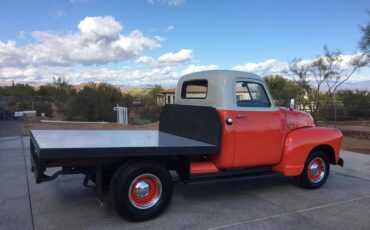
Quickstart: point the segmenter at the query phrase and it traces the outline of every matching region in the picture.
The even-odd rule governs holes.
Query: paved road
[[[101,208],[96,201],[93,190],[82,187],[82,176],[62,176],[51,182],[36,185],[33,176],[29,171],[30,167],[28,159],[29,139],[23,138],[25,153],[23,153],[20,139],[0,143],[0,229],[138,229],[292,229],[369,229],[370,223],[370,157],[354,153],[344,152],[345,163],[347,167],[343,169],[335,167],[328,181],[324,187],[318,190],[306,190],[295,186],[291,179],[287,178],[252,182],[236,183],[208,184],[193,186],[186,186],[178,183],[175,187],[173,199],[168,209],[159,217],[153,220],[141,223],[130,223],[119,217],[111,207]],[[0,138],[0,142],[9,139],[15,138]]]
[[[19,122],[14,120],[0,120],[0,137],[16,136],[20,135],[20,129]]]

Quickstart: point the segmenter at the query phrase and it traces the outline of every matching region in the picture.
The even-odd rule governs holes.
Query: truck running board
[[[276,172],[271,170],[271,167],[260,167],[258,168],[241,169],[233,170],[227,170],[221,171],[217,173],[197,174],[191,175],[188,180],[187,184],[195,184],[213,182],[228,182],[232,181],[232,182],[236,181],[251,180],[266,178],[276,178],[285,176],[281,173]]]

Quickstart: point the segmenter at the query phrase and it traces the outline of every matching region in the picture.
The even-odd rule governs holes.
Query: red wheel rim
[[[142,174],[134,179],[130,185],[128,193],[130,202],[136,207],[140,209],[145,209],[149,208],[153,206],[157,203],[160,198],[162,191],[162,186],[159,178],[152,174]]]
[[[324,177],[326,172],[326,167],[325,163],[323,159],[319,157],[312,159],[308,166],[308,176],[311,182],[316,183],[320,182]]]

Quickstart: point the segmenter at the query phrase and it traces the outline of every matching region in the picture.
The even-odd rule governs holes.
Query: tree
[[[370,94],[367,90],[362,91],[358,90],[352,91],[354,90],[341,90],[337,92],[338,101],[340,101],[344,108],[345,116],[350,119],[366,118],[370,118]]]
[[[33,87],[27,84],[16,84],[14,88],[14,90],[13,95],[17,97],[24,97],[33,96],[35,95],[35,91]]]
[[[36,109],[36,114],[37,116],[41,116],[41,113],[44,113],[46,117],[51,117],[53,113],[53,111],[51,103],[42,101],[40,102],[35,102],[34,107],[35,111]]]
[[[156,98],[158,93],[159,94],[163,89],[161,85],[155,85],[153,88],[148,91],[146,95],[146,99],[148,99],[148,101],[152,103],[156,103]]]
[[[113,106],[114,107],[122,101],[122,94],[119,88],[113,86],[108,84],[103,83],[99,84],[91,83],[87,85],[74,96],[69,98],[67,102],[65,107],[64,112],[68,119],[74,120],[87,121],[115,121],[116,117],[116,114],[113,110]]]
[[[359,46],[360,50],[366,53],[367,53],[368,57],[370,54],[370,21],[364,26],[360,26],[361,32],[362,30],[362,35],[361,39],[359,43]],[[370,11],[368,11],[369,16],[370,15]]]
[[[304,96],[304,90],[295,82],[287,79],[280,75],[269,75],[264,77],[264,79],[276,104],[280,106],[288,106],[290,99],[299,99]]]
[[[321,56],[317,56],[312,62],[301,61],[301,59],[293,59],[289,64],[287,72],[293,79],[305,92],[305,96],[301,98],[304,106],[308,109],[315,120],[317,120],[320,111],[327,105],[329,101],[333,99],[333,96],[340,86],[345,82],[357,71],[368,64],[369,60],[365,54],[359,54],[353,55],[346,68],[342,66],[343,57],[340,51],[333,51],[324,46],[324,54]]]
[[[73,86],[68,83],[64,77],[57,77],[59,78],[54,77],[53,79],[53,83],[42,86],[40,86],[37,92],[38,95],[43,96],[64,96],[75,95],[76,93],[76,91],[73,87]]]
[[[75,94],[76,90],[66,81],[65,77],[54,77],[53,80],[53,86],[55,86],[59,91],[60,95],[66,96],[65,95]]]

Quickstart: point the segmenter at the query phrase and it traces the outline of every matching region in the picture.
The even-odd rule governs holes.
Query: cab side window
[[[187,81],[183,83],[181,93],[181,98],[184,99],[205,99],[207,96],[208,87],[208,83],[207,80],[190,80],[192,81]]]
[[[235,89],[236,103],[238,107],[269,107],[272,105],[271,104],[264,89],[262,85],[257,83],[242,81],[238,81],[236,84]]]

